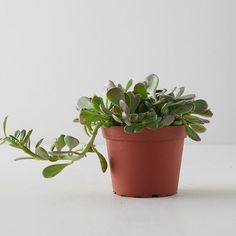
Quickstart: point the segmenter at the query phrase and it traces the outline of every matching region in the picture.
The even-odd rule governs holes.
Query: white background
[[[55,178],[45,180],[40,173],[48,163],[31,161],[13,162],[12,158],[19,157],[19,151],[0,145],[0,236],[28,236],[69,235],[94,236],[126,235],[197,236],[201,235],[236,236],[236,158],[236,141],[235,137],[236,125],[235,97],[236,77],[236,1],[224,0],[162,0],[132,0],[91,0],[0,0],[0,120],[9,115],[9,128],[12,130],[20,128],[35,129],[35,140],[45,136],[49,143],[60,133],[72,134],[79,137],[83,143],[87,139],[79,125],[71,122],[78,115],[75,108],[78,98],[83,95],[103,94],[103,85],[110,79],[123,84],[132,77],[137,83],[151,73],[157,73],[161,80],[160,87],[186,86],[187,91],[207,100],[215,115],[208,127],[208,132],[202,136],[202,143],[207,145],[185,145],[178,194],[173,197],[144,199],[118,197],[112,193],[109,169],[105,174],[101,173],[98,158],[93,154],[67,168]],[[99,148],[104,155],[107,149],[102,144]],[[103,143],[100,135],[97,142]]]
[[[83,95],[102,94],[103,85],[110,79],[123,83],[132,77],[136,82],[144,79],[149,73],[157,73],[161,79],[160,86],[172,87],[185,85],[188,92],[195,92],[199,97],[207,100],[215,115],[207,133],[202,136],[204,143],[222,143],[229,144],[236,143],[235,135],[236,127],[235,94],[236,60],[236,1],[225,0],[167,1],[147,0],[143,1],[119,0],[82,1],[74,0],[43,0],[39,1],[25,0],[0,0],[0,117],[1,121],[7,113],[10,117],[10,129],[25,128],[35,128],[35,138],[46,137],[50,143],[60,133],[76,135],[84,142],[86,138],[79,126],[71,122],[77,115],[75,107],[78,98]],[[99,136],[98,143],[103,140]]]

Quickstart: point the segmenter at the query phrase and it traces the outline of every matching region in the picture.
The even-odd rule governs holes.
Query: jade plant
[[[176,88],[170,90],[158,89],[159,79],[155,74],[151,74],[142,82],[136,84],[132,87],[133,81],[129,80],[125,87],[120,84],[116,85],[113,81],[108,81],[105,98],[95,95],[92,97],[82,97],[78,100],[77,109],[79,113],[78,117],[73,121],[80,123],[84,128],[85,133],[89,136],[89,140],[86,145],[81,145],[78,139],[69,135],[61,134],[54,142],[50,150],[47,151],[42,145],[43,139],[40,139],[32,149],[31,144],[31,140],[32,130],[26,131],[25,129],[16,131],[12,134],[8,134],[7,129],[7,116],[4,120],[3,125],[4,138],[0,139],[1,143],[7,143],[11,146],[22,150],[26,155],[15,160],[24,160],[28,159],[53,162],[63,161],[62,163],[50,165],[43,170],[43,176],[47,178],[53,177],[63,170],[64,168],[85,157],[91,152],[96,154],[100,162],[102,171],[105,172],[107,168],[107,162],[103,154],[98,151],[94,143],[94,141],[100,128],[108,128],[114,126],[122,126],[125,132],[129,134],[137,133],[141,132],[145,129],[153,130],[167,126],[184,126],[188,137],[196,141],[200,141],[199,133],[207,131],[204,125],[210,121],[201,117],[211,117],[213,114],[209,108],[207,102],[201,99],[196,99],[194,94],[184,95],[184,87]]]

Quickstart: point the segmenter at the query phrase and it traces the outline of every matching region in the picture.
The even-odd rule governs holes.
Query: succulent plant
[[[162,89],[158,89],[159,79],[155,74],[151,74],[142,82],[138,83],[132,87],[133,81],[130,79],[124,88],[121,84],[115,85],[114,81],[108,81],[106,88],[106,98],[95,95],[92,97],[82,97],[78,100],[77,107],[80,116],[73,121],[82,124],[85,132],[90,138],[86,145],[82,146],[77,138],[63,134],[58,137],[53,144],[51,150],[47,151],[41,146],[43,139],[39,140],[33,150],[31,147],[31,141],[32,130],[16,130],[13,135],[8,135],[6,128],[7,122],[7,116],[3,123],[4,138],[0,140],[3,143],[7,143],[11,146],[22,150],[28,156],[15,159],[22,160],[28,159],[48,161],[52,162],[63,161],[63,163],[50,165],[43,170],[43,176],[47,178],[54,177],[66,167],[79,160],[87,156],[88,153],[92,152],[96,153],[100,162],[102,171],[105,172],[107,168],[107,163],[105,157],[99,152],[94,144],[94,141],[98,131],[101,127],[108,128],[114,126],[120,126],[124,127],[124,132],[129,133],[136,133],[141,132],[146,128],[152,130],[167,126],[175,126],[184,125],[187,136],[196,141],[200,141],[199,133],[206,132],[205,124],[210,122],[205,117],[212,117],[213,114],[209,108],[207,102],[202,99],[195,99],[195,94],[184,95],[184,87],[174,88],[170,90]]]

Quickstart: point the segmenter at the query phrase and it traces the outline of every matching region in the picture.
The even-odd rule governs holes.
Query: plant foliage
[[[212,117],[213,114],[209,108],[207,102],[202,99],[196,99],[194,94],[190,94],[184,95],[185,87],[175,88],[170,90],[162,89],[158,89],[159,79],[156,75],[151,74],[142,82],[138,83],[132,87],[133,81],[130,79],[124,87],[120,84],[116,85],[113,81],[109,81],[106,87],[106,95],[105,99],[99,96],[87,97],[83,96],[78,100],[77,109],[79,113],[78,117],[74,121],[83,125],[85,132],[90,138],[87,144],[82,146],[77,138],[67,135],[61,134],[55,141],[49,151],[45,150],[42,146],[43,139],[39,140],[33,149],[31,147],[31,138],[32,130],[16,130],[13,135],[8,135],[7,130],[7,116],[4,120],[3,127],[4,138],[0,140],[3,143],[7,143],[11,146],[22,150],[28,156],[15,159],[18,160],[30,159],[54,162],[63,161],[63,163],[50,165],[43,170],[43,176],[47,178],[53,177],[59,173],[66,167],[78,160],[85,157],[88,153],[92,152],[96,154],[100,162],[102,171],[105,172],[107,168],[107,163],[105,157],[95,148],[94,141],[100,127],[108,128],[114,126],[123,126],[126,133],[135,133],[142,132],[145,128],[153,130],[167,126],[171,126],[184,125],[187,136],[196,141],[200,141],[199,133],[207,131],[204,125],[210,121],[202,117]]]

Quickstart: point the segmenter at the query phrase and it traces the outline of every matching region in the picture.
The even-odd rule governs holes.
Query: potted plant
[[[143,82],[138,83],[131,89],[133,81],[129,80],[125,87],[119,84],[116,86],[111,80],[106,87],[107,92],[105,98],[95,95],[92,97],[81,97],[78,102],[77,108],[79,112],[79,116],[74,121],[83,125],[85,133],[90,137],[86,145],[82,146],[77,138],[67,135],[62,134],[55,141],[48,152],[42,146],[43,139],[39,140],[33,149],[30,147],[32,130],[16,130],[13,135],[8,134],[6,127],[7,123],[7,116],[3,123],[4,138],[0,139],[2,143],[7,143],[11,146],[22,150],[26,155],[15,160],[23,160],[28,159],[53,162],[58,162],[62,161],[62,163],[50,165],[43,170],[43,176],[47,178],[54,177],[64,169],[80,159],[84,158],[91,152],[97,154],[103,172],[107,171],[107,162],[105,158],[98,150],[94,143],[96,137],[99,129],[102,129],[103,136],[106,140],[112,180],[113,190],[117,195],[139,197],[163,196],[176,195],[177,191],[184,139],[187,136],[196,141],[201,141],[198,134],[206,131],[204,124],[210,121],[201,117],[210,117],[213,115],[206,101],[201,99],[195,99],[195,94],[183,95],[184,87],[169,90],[163,89],[158,89],[159,78],[153,74],[147,77]]]

